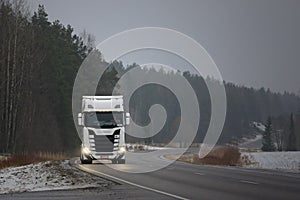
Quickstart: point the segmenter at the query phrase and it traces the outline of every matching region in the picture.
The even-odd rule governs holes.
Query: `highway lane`
[[[74,160],[75,165],[81,169],[100,176],[105,176],[111,179],[115,179],[119,182],[124,182],[139,187],[157,192],[172,198],[183,199],[243,199],[298,199],[300,195],[300,174],[266,170],[248,169],[236,167],[228,167],[210,166],[187,164],[189,163],[176,162],[162,169],[156,171],[145,173],[131,173],[125,172],[132,170],[141,171],[146,168],[156,167],[158,161],[164,163],[169,164],[170,161],[163,158],[162,155],[166,153],[170,153],[170,151],[162,152],[155,151],[151,156],[143,156],[143,153],[137,154],[127,155],[127,164],[123,165],[101,164],[101,163],[90,165],[80,165],[78,160]]]

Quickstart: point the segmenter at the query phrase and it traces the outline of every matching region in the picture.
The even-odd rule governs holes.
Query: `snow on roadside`
[[[153,151],[157,150],[170,149],[169,147],[163,147],[153,146],[142,144],[128,144],[126,145],[129,152],[130,151]]]
[[[298,152],[254,152],[250,153],[246,152],[243,152],[241,156],[245,158],[249,161],[252,163],[248,165],[245,165],[245,167],[253,168],[272,169],[286,170],[289,171],[300,172],[300,151],[296,151]]]
[[[153,150],[158,150],[169,149],[171,148],[165,147],[161,147],[146,145],[144,145],[144,149],[146,150],[150,150],[148,151]]]
[[[83,172],[70,166],[68,160],[63,161],[50,161],[36,164],[32,164],[24,166],[11,168],[7,168],[0,171],[0,194],[11,193],[15,192],[36,191],[54,190],[63,189],[75,189],[79,188],[100,187],[108,187],[113,183],[99,177],[93,176],[89,174]]]

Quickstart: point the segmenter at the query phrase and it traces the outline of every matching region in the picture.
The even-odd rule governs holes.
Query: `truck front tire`
[[[84,164],[92,164],[92,160],[93,159],[89,158],[86,160],[81,160],[81,163]]]
[[[81,164],[92,164],[92,158],[88,157],[86,158],[88,159],[84,159],[82,155],[81,156],[80,158]]]

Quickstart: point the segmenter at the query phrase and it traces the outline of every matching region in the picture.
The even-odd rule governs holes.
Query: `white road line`
[[[204,176],[206,174],[204,173],[196,173],[194,174]]]
[[[300,179],[300,176],[294,176],[299,174],[300,173],[289,171],[278,171],[270,169],[257,168],[237,167],[233,167],[225,166],[227,167],[222,166],[210,165],[196,165],[191,163],[183,162],[179,162],[176,164],[183,165],[188,165],[200,167],[204,167],[215,168],[219,169],[236,171],[240,172],[244,172],[254,174],[254,173],[259,174],[264,174],[276,176],[288,177],[296,179]]]
[[[251,184],[256,185],[260,184],[259,183],[245,180],[240,180],[241,183]]]
[[[162,191],[155,189],[144,186],[128,181],[127,181],[123,179],[112,176],[98,171],[91,169],[85,167],[80,165],[77,165],[78,168],[83,169],[88,172],[92,172],[100,175],[105,176],[109,178],[114,179],[121,182],[138,187],[144,189],[158,193],[168,196],[178,199],[185,200],[187,200],[188,199],[177,195],[176,195]]]

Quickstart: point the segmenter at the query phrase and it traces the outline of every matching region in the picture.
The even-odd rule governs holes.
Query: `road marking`
[[[300,176],[298,176],[299,173],[291,171],[277,171],[273,169],[253,168],[252,169],[250,168],[247,169],[246,167],[233,167],[225,166],[227,167],[221,166],[215,166],[211,165],[209,166],[204,166],[205,167],[212,168],[216,168],[225,170],[229,170],[243,172],[249,173],[254,174],[252,173],[261,174],[265,174],[274,176],[289,177],[295,179],[300,179]],[[194,167],[198,165],[190,163],[182,162],[177,162],[178,165],[190,165]],[[170,160],[161,155],[160,158],[164,160]],[[204,167],[200,165],[199,165],[197,166],[199,167]]]
[[[169,193],[155,189],[144,186],[119,178],[103,173],[92,169],[90,169],[81,165],[78,165],[76,162],[77,168],[82,169],[87,172],[94,173],[104,176],[108,177],[109,178],[114,179],[121,182],[138,187],[144,189],[148,190],[161,194],[172,197],[178,199],[184,200],[188,200],[189,199],[180,196]]]
[[[260,184],[259,183],[245,180],[240,180],[241,183],[251,184],[256,185]]]
[[[196,173],[194,174],[204,176],[206,174],[204,173]]]
[[[255,173],[260,174],[264,174],[280,176],[289,177],[297,179],[300,179],[300,176],[294,176],[299,173],[295,172],[296,173],[291,172],[290,174],[284,173],[284,171],[278,171],[270,169],[254,168],[247,168],[237,167],[233,167],[225,166],[227,167],[221,166],[212,165],[208,166],[205,166],[211,168],[216,168],[225,170],[229,170],[242,172],[251,173],[251,174]],[[179,161],[180,164],[185,165],[193,165],[195,164],[187,163],[180,163]]]

